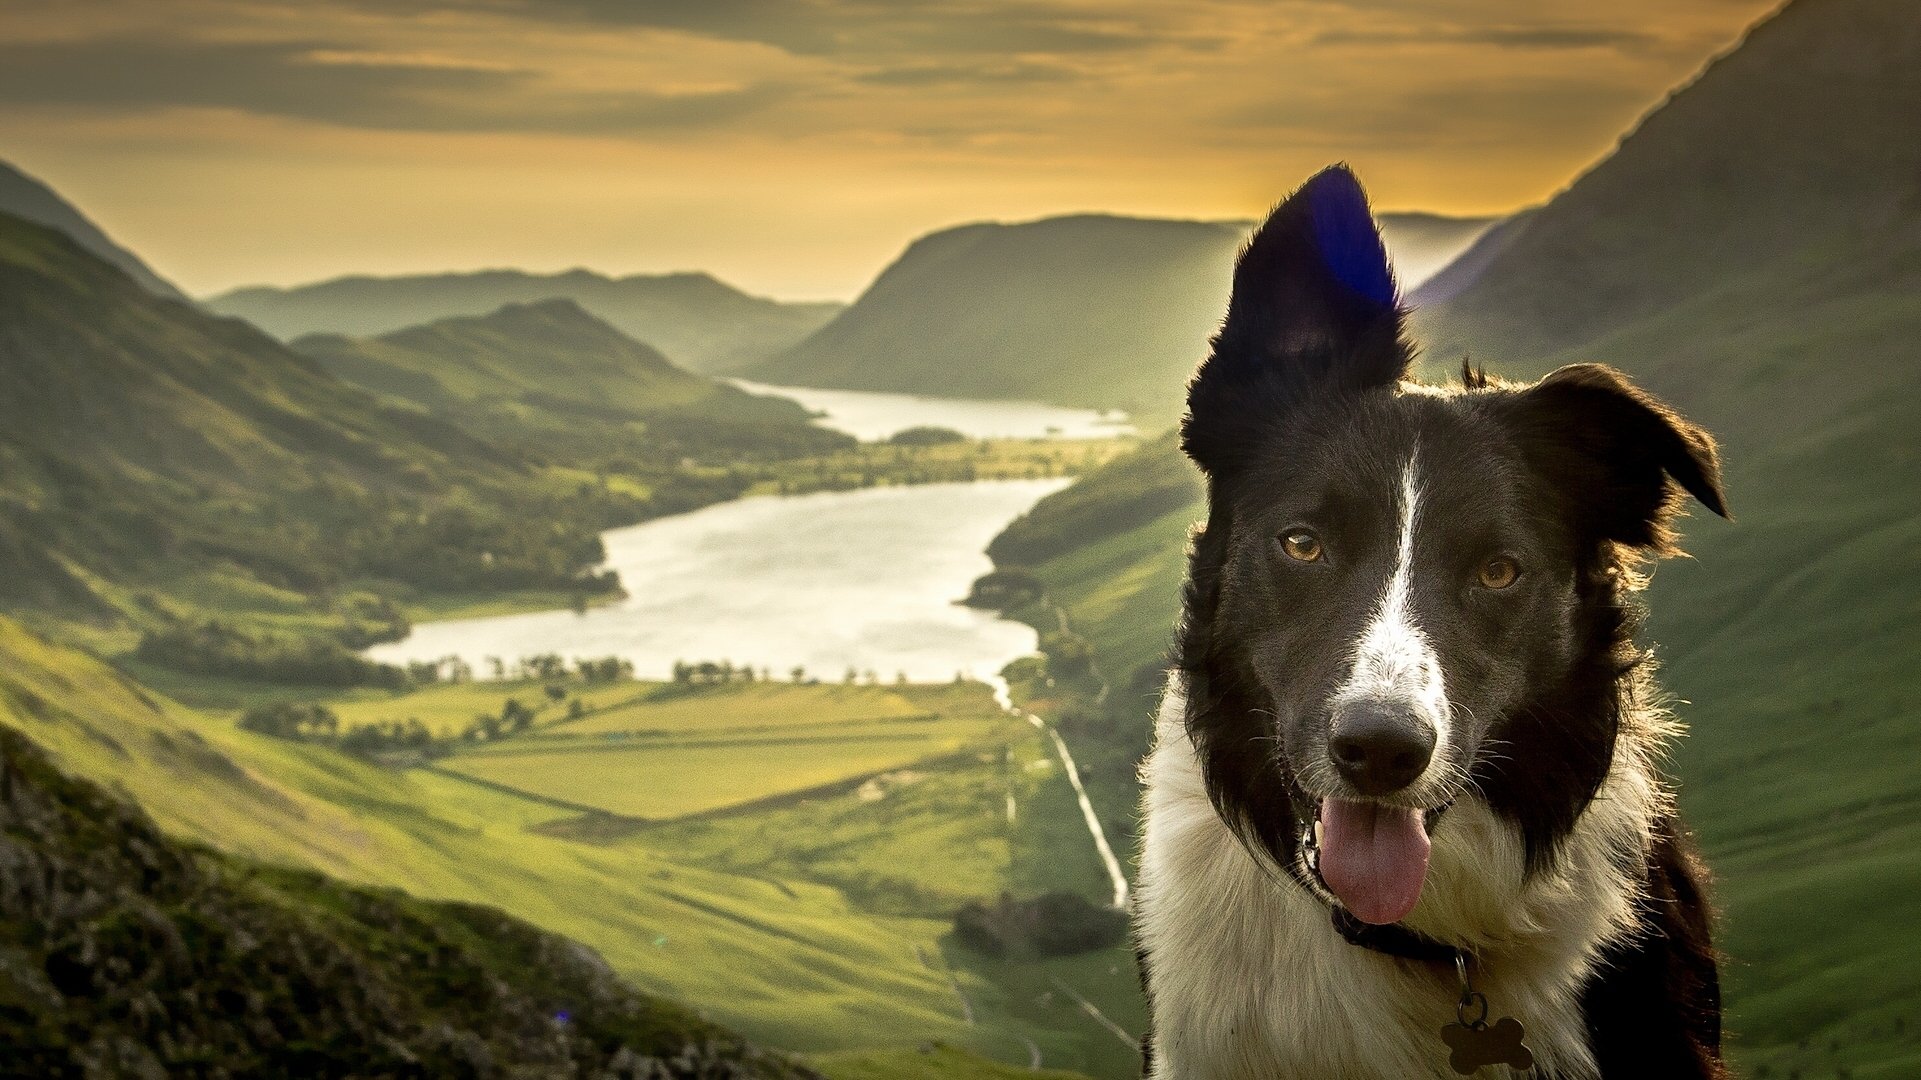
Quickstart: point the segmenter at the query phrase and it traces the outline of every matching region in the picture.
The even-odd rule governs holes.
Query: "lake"
[[[783,680],[796,664],[826,681],[840,680],[849,666],[890,681],[902,673],[914,681],[948,680],[958,672],[988,681],[1009,661],[1034,650],[1037,635],[1027,626],[955,604],[975,578],[991,569],[984,547],[1009,521],[1070,480],[1052,479],[923,485],[740,500],[605,533],[609,567],[618,570],[628,598],[587,612],[556,611],[421,624],[407,640],[374,647],[366,655],[390,664],[460,655],[484,675],[487,656],[508,661],[549,651],[570,658],[618,655],[632,661],[640,677],[667,677],[675,661],[727,660],[769,668]]]
[[[949,428],[975,438],[1092,438],[1134,433],[1125,413],[1056,406],[1033,402],[944,398],[888,393],[777,386],[735,379],[730,381],[748,392],[786,397],[821,415],[816,423],[855,435],[865,441],[881,440],[909,427],[928,426]]]

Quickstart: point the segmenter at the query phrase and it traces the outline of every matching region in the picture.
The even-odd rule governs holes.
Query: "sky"
[[[1606,152],[1632,124],[1772,8],[1774,0],[855,0],[0,0],[0,157],[48,183],[175,283],[199,296],[251,283],[291,284],[345,274],[515,267],[546,271],[582,266],[614,273],[705,270],[755,293],[795,299],[850,299],[915,236],[953,224],[1087,211],[1218,219],[1255,217],[1323,164],[1350,161],[1382,209],[1494,215],[1543,201]]]

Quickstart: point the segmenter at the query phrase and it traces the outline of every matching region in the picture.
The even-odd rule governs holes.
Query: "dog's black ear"
[[[1236,265],[1228,312],[1210,353],[1189,385],[1188,414],[1183,422],[1183,447],[1208,474],[1219,476],[1243,455],[1253,433],[1309,393],[1391,385],[1402,377],[1409,361],[1394,279],[1363,188],[1344,164],[1324,169],[1279,205],[1243,250]]]
[[[1569,498],[1584,526],[1597,538],[1664,553],[1675,552],[1671,518],[1679,511],[1683,490],[1721,517],[1729,516],[1722,488],[1717,447],[1711,435],[1635,385],[1615,369],[1598,363],[1562,367],[1511,399],[1518,441],[1531,463]]]

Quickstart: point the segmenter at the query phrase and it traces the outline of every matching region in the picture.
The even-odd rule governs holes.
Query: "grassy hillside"
[[[217,1066],[247,1075],[591,1075],[800,1078],[814,1075],[793,1060],[758,1049],[684,1009],[631,990],[592,951],[479,905],[421,902],[398,892],[345,886],[316,874],[257,864],[164,837],[141,812],[93,784],[62,775],[22,733],[0,726],[0,846],[9,867],[9,887],[0,891],[0,994],[0,1039],[9,1075],[169,1075]]]
[[[348,277],[291,288],[254,287],[235,290],[203,301],[210,310],[243,318],[286,340],[315,332],[368,337],[452,317],[481,315],[509,304],[526,304],[556,298],[569,299],[633,337],[662,351],[676,363],[701,373],[735,373],[794,344],[831,319],[842,307],[831,303],[785,303],[748,295],[705,274],[635,275],[616,279],[581,269],[546,276],[511,270],[389,277]]]
[[[870,1069],[934,1040],[1022,1065],[1037,1046],[1048,1064],[1126,1076],[1127,1051],[1054,987],[1058,978],[1103,1001],[1132,992],[1124,954],[1053,962],[992,960],[956,947],[947,933],[954,898],[1073,885],[1077,875],[1099,876],[1084,845],[1056,850],[1008,823],[1005,803],[1013,795],[1021,820],[1074,821],[1070,795],[1037,732],[992,753],[912,766],[921,779],[895,776],[878,799],[851,791],[637,831],[584,828],[577,812],[428,770],[391,771],[327,748],[254,735],[234,727],[233,713],[196,710],[150,692],[99,662],[0,620],[0,725],[17,728],[47,748],[65,770],[96,779],[138,802],[170,834],[249,859],[316,870],[361,885],[399,888],[418,898],[491,905],[597,949],[617,972],[644,991],[680,1000],[772,1047],[853,1054]],[[351,706],[370,720],[393,708],[430,715],[431,703],[361,692]],[[415,697],[502,690],[441,687]]]
[[[853,446],[852,438],[811,425],[807,412],[791,400],[751,395],[728,384],[687,371],[566,298],[505,306],[486,315],[456,317],[363,339],[323,334],[296,338],[291,347],[315,359],[328,373],[390,401],[451,419],[466,429],[577,467],[639,474],[643,482],[670,480],[686,459],[721,467],[843,450]]]
[[[0,160],[0,214],[7,214],[62,232],[89,252],[123,271],[143,288],[157,296],[183,301],[189,298],[149,267],[138,256],[117,244],[89,219],[45,184]]]
[[[749,371],[751,377],[778,384],[1018,399],[1126,409],[1152,429],[1171,421],[1179,405],[1166,393],[1192,370],[1224,310],[1232,258],[1246,230],[1239,224],[1080,215],[1016,224],[975,224],[937,232],[915,241],[847,310],[802,343]],[[1412,267],[1430,268],[1478,236],[1486,221],[1389,214],[1384,225]]]
[[[192,577],[211,590],[224,578],[254,589],[312,595],[369,574],[384,553],[416,546],[423,534],[450,531],[444,515],[459,513],[467,538],[436,537],[441,553],[404,571],[418,580],[471,575],[453,565],[494,550],[489,576],[564,584],[591,561],[576,561],[596,541],[590,528],[543,525],[537,536],[505,510],[513,505],[574,499],[526,458],[426,415],[387,408],[248,326],[154,296],[59,232],[0,215],[0,359],[12,387],[0,404],[0,602],[101,613],[123,603],[101,579],[129,588]]]
[[[427,407],[480,400],[518,401],[534,394],[637,411],[683,405],[714,395],[719,384],[677,368],[653,348],[634,340],[566,298],[506,306],[485,315],[450,318],[361,340],[332,334],[298,337],[292,344],[341,379]]]
[[[1921,149],[1903,133],[1921,102],[1921,30],[1908,5],[1888,0],[1796,0],[1640,126],[1612,156],[1497,243],[1454,298],[1420,314],[1418,327],[1439,367],[1468,352],[1492,369],[1528,376],[1578,358],[1623,366],[1722,438],[1734,523],[1694,520],[1687,531],[1691,558],[1662,566],[1649,593],[1664,674],[1693,730],[1675,757],[1684,811],[1699,830],[1717,872],[1735,1053],[1753,1075],[1909,1076],[1921,1062],[1921,953],[1909,928],[1921,915],[1921,869],[1909,855],[1921,841],[1912,813],[1921,789],[1906,763],[1921,744],[1921,690],[1911,660],[1921,645],[1921,491],[1907,481],[1921,455],[1921,372],[1911,360],[1921,321]],[[1175,611],[1182,531],[1198,504],[1139,527],[1140,478],[1176,468],[1171,445],[1144,448],[1162,462],[1114,463],[1039,506],[999,546],[1047,537],[1035,568],[1120,692],[1126,672],[1164,642]],[[1142,703],[1109,697],[1116,738],[1136,748],[1145,734]],[[1061,554],[1065,534],[1082,542]]]

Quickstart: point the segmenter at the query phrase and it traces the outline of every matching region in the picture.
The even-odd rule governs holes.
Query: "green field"
[[[665,819],[706,812],[808,790],[913,764],[929,757],[953,753],[1014,723],[1004,720],[998,724],[926,725],[937,729],[926,735],[911,733],[891,737],[851,738],[832,735],[790,740],[745,739],[720,745],[582,746],[523,751],[510,749],[460,755],[439,766],[449,772],[470,776],[546,798],[642,819]]]
[[[897,688],[760,683],[696,688],[626,684],[600,690],[595,702],[627,697],[576,719],[545,724],[529,735],[474,747],[439,763],[439,769],[555,802],[633,818],[660,820],[718,811],[849,782],[972,750],[986,752],[1022,730],[1023,724],[1000,711],[985,685]],[[408,695],[436,707],[441,699],[469,700],[480,688],[471,684]]]
[[[839,715],[857,728],[877,715],[914,716],[945,707],[974,724],[1003,723],[971,752],[891,771],[879,782],[806,799],[778,800],[748,812],[678,821],[593,838],[577,828],[579,815],[543,802],[426,769],[391,771],[328,749],[238,731],[230,707],[197,710],[152,692],[93,659],[0,620],[0,719],[45,746],[65,768],[112,785],[141,804],[168,832],[255,859],[313,868],[353,882],[402,888],[420,897],[491,904],[594,947],[639,988],[683,1001],[771,1046],[839,1055],[829,1073],[926,1064],[917,1048],[934,1040],[1024,1067],[1036,1046],[1047,1065],[1120,1078],[1137,1069],[1132,1053],[1062,997],[1052,980],[1058,977],[1106,1008],[1134,978],[1126,949],[1056,962],[1004,963],[969,954],[947,934],[951,911],[963,900],[1063,886],[1100,896],[1100,871],[1063,781],[1038,732],[1025,723],[981,720],[984,687],[735,687],[694,695],[722,713],[735,697],[750,728],[778,718],[772,699],[842,703]],[[344,717],[462,716],[534,687],[472,683],[400,697],[355,692],[331,701]],[[574,691],[626,698],[656,694],[659,684],[628,683],[592,690],[571,682]],[[653,703],[690,721],[710,714],[680,698]],[[189,688],[231,701],[241,687]],[[544,717],[531,740],[555,733]]]

